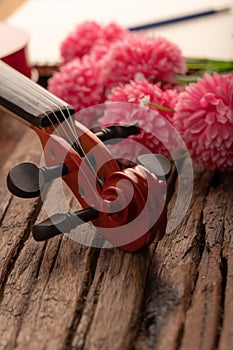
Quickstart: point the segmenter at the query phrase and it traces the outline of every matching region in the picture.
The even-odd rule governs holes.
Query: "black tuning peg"
[[[73,229],[82,224],[89,221],[97,219],[99,212],[95,209],[90,207],[79,211],[75,213],[70,212],[65,214],[56,214],[42,222],[32,227],[32,232],[33,236],[36,241],[43,241],[53,237],[62,233],[69,233]]]
[[[164,156],[160,154],[145,154],[137,157],[137,164],[139,164],[143,166],[148,169],[151,173],[155,174],[158,178],[162,178],[166,177],[170,174],[171,168],[171,163],[169,159]]]
[[[10,192],[16,196],[22,198],[31,198],[38,197],[44,186],[47,183],[54,179],[68,174],[68,167],[64,164],[60,164],[55,166],[38,168],[35,164],[31,163],[21,163],[12,169],[9,173],[7,177],[7,185]]]
[[[137,122],[135,122],[128,125],[123,126],[113,125],[115,126],[110,126],[106,128],[96,132],[95,135],[103,142],[105,142],[109,144],[113,144],[118,142],[120,138],[121,139],[127,138],[128,136],[138,134],[140,133],[140,128]]]

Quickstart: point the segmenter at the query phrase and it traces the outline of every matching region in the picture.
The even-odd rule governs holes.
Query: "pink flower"
[[[105,39],[107,42],[112,43],[117,42],[115,41],[120,40],[122,39],[130,33],[128,30],[123,28],[117,24],[113,22],[107,25],[102,27],[102,39]]]
[[[77,57],[81,58],[82,57],[87,54],[90,54],[95,51],[95,57],[99,59],[106,53],[110,45],[114,42],[121,39],[130,32],[125,29],[114,23],[111,23],[105,26],[103,26],[93,21],[85,21],[77,26],[73,32],[69,34],[65,40],[62,43],[60,48],[64,63],[68,62]]]
[[[160,88],[158,84],[152,84],[145,80],[141,81],[137,80],[138,81],[132,81],[128,84],[117,86],[118,87],[113,88],[111,92],[107,98],[108,101],[117,102],[126,102],[138,104],[142,104],[143,100],[145,97],[149,99],[149,102],[151,102],[166,108],[173,110],[177,101],[178,95],[176,90],[168,89],[164,91]],[[174,112],[166,110],[159,110],[159,113],[169,120],[172,121],[173,116]]]
[[[173,111],[167,111],[157,110],[153,108],[143,108],[139,106],[140,102],[145,99],[168,108],[174,108],[177,100],[177,95],[176,91],[170,90],[162,91],[157,85],[153,85],[146,81],[133,81],[129,84],[114,88],[108,98],[107,107],[104,116],[99,119],[102,126],[117,125],[125,125],[137,121],[141,129],[140,134],[132,136],[128,139],[121,142],[111,147],[111,151],[119,158],[135,161],[136,157],[141,154],[145,154],[149,151],[153,153],[160,153],[170,158],[170,151],[175,143],[175,136],[172,131],[166,120],[172,121],[173,115]],[[124,102],[117,104],[110,102]]]
[[[63,62],[66,63],[72,60],[77,57],[82,58],[85,54],[89,54],[90,51],[94,43],[101,37],[102,33],[102,27],[97,23],[93,21],[86,21],[78,25],[77,25],[73,32],[70,33],[61,44],[60,51],[61,49],[61,55],[63,58]]]
[[[92,55],[98,60],[102,59],[108,52],[109,51],[112,44],[117,41],[122,40],[127,36],[131,34],[128,30],[124,29],[115,23],[111,23],[106,26],[102,27],[102,34],[101,38],[99,38],[93,46],[90,53]]]
[[[78,111],[84,108],[101,103],[104,99],[104,85],[101,72],[101,67],[94,59],[89,56],[85,56],[82,60],[76,59],[62,66],[60,72],[55,73],[53,77],[48,80],[48,89],[54,94],[73,106],[77,112]],[[89,128],[91,126],[92,120],[88,118],[86,120],[86,114],[82,112],[82,120],[78,120]]]
[[[181,53],[180,49],[174,44],[163,38],[157,38],[151,37],[143,33],[130,33],[132,34],[127,36],[121,41],[116,41],[110,48],[109,53],[105,55],[103,59],[106,72],[105,73],[109,78],[108,80],[110,85],[122,82],[128,82],[133,79],[137,73],[142,73],[149,81],[154,82],[158,80],[169,82],[174,82],[174,74],[184,74],[186,69],[185,64],[185,60]]]
[[[213,77],[206,73],[203,79],[198,79],[197,83],[190,84],[179,96],[174,117],[174,124],[182,136],[189,150],[193,160],[207,168],[212,169],[218,168],[222,170],[226,168],[233,168],[233,74],[224,75],[220,75],[214,72]]]

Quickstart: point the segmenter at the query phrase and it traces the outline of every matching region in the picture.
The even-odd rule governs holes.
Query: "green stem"
[[[187,66],[189,69],[200,70],[206,70],[210,69],[214,71],[223,70],[232,70],[233,68],[233,61],[224,61],[207,59],[199,58],[186,58],[186,62]]]
[[[171,112],[174,112],[174,110],[170,108],[159,105],[152,102],[150,102],[149,105],[150,106],[154,107],[160,110]]]

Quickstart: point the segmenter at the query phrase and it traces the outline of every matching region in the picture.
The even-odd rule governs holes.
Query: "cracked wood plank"
[[[202,252],[202,234],[201,225],[202,213],[204,206],[205,194],[210,185],[213,174],[210,172],[197,171],[195,173],[194,191],[188,214],[178,228],[166,236],[160,241],[154,254],[148,277],[146,289],[146,304],[144,309],[143,320],[138,338],[135,344],[135,349],[139,350],[144,349],[178,349],[186,312],[191,301],[193,289],[195,285],[196,275],[196,270],[200,260]],[[175,198],[174,197],[169,206],[171,211]]]
[[[11,156],[15,149],[17,144],[21,139],[26,129],[19,121],[15,119],[6,112],[0,109],[0,145],[1,153],[0,164],[0,168],[2,168],[7,159]]]
[[[14,156],[17,151],[17,145],[26,130],[24,126],[4,111],[0,110],[0,155],[1,153],[0,162],[0,199],[1,197],[0,206],[0,224],[3,217],[6,209],[9,203],[11,196],[9,192],[6,187],[6,178],[7,174],[11,168],[16,163],[14,163],[20,155],[18,154]],[[20,152],[23,158],[25,155],[20,148]],[[26,144],[26,151],[28,147]],[[24,149],[25,152],[25,146]]]
[[[198,269],[198,276],[190,307],[186,317],[183,336],[182,340],[181,349],[193,348],[204,349],[229,349],[233,343],[233,334],[232,329],[228,321],[232,320],[233,311],[232,304],[232,277],[226,275],[226,259],[230,257],[226,254],[230,251],[232,257],[232,248],[230,244],[232,237],[233,214],[232,207],[232,188],[231,183],[232,173],[222,177],[224,181],[216,188],[212,188],[207,197],[204,212],[203,222],[205,230],[205,247]],[[223,240],[225,238],[227,242],[224,249]],[[219,338],[221,338],[221,343],[219,347]]]
[[[95,269],[95,263],[98,256],[98,250],[80,245],[65,236],[55,238],[45,243],[40,243],[34,242],[31,238],[29,242],[33,247],[41,250],[41,259],[39,271],[36,277],[31,284],[30,283],[30,275],[26,278],[31,286],[28,297],[28,305],[18,325],[19,330],[15,339],[15,343],[17,343],[17,349],[33,348],[38,349],[64,349],[69,339],[74,320],[78,320],[84,306],[86,295],[92,280]],[[57,200],[57,188],[55,183],[49,190],[47,197],[55,203],[53,210],[60,212],[64,209],[62,204]],[[43,221],[47,216],[46,210],[42,210],[36,221]],[[72,196],[67,189],[67,200],[71,201]],[[25,245],[25,251],[22,251],[22,260],[26,253],[27,245]],[[32,266],[36,265],[35,257],[32,256]],[[28,276],[28,271],[24,273]]]
[[[221,328],[219,331],[219,350],[228,350],[233,344],[233,296],[233,235],[233,196],[232,175],[231,173],[224,175],[223,189],[226,196],[226,202],[227,200],[224,222],[224,238],[222,252],[222,268],[223,280],[222,303],[222,312],[220,320],[221,322]]]
[[[201,260],[198,269],[198,276],[192,299],[191,305],[188,311],[185,322],[183,339],[181,345],[182,350],[196,346],[198,349],[209,350],[215,348],[218,336],[218,329],[220,313],[222,312],[221,307],[222,275],[221,270],[221,248],[223,239],[224,227],[224,219],[226,208],[226,197],[220,186],[216,189],[212,188],[207,197],[204,212],[203,221],[205,232],[205,246]]]
[[[86,332],[84,347],[80,340],[80,331],[83,331],[85,318],[81,319],[81,323],[77,329],[74,340],[72,344],[74,348],[93,349],[129,349],[135,338],[138,327],[138,321],[143,304],[144,293],[144,289],[150,258],[150,251],[149,249],[133,254],[127,254],[115,249],[111,251],[102,251],[99,258],[93,286],[96,290],[97,298],[93,316],[90,324]],[[99,284],[98,280],[98,276],[102,276]]]
[[[34,137],[34,133],[30,130],[28,130],[23,137],[20,143],[15,143],[14,152],[6,161],[0,171],[0,182],[1,187],[0,198],[0,249],[1,253],[0,264],[0,292],[4,285],[7,277],[16,260],[22,246],[29,235],[31,223],[36,216],[40,202],[38,199],[27,200],[22,202],[23,200],[12,196],[8,190],[6,184],[6,178],[10,169],[22,161],[31,161],[38,162],[40,157],[41,149],[39,145],[39,141]]]

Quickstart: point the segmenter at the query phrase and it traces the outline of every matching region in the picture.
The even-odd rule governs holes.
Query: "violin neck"
[[[12,68],[4,62],[0,60],[0,105],[12,112],[22,119],[23,121],[40,128],[43,128],[48,126],[55,125],[70,117],[74,112],[73,107],[55,96],[31,80]]]

